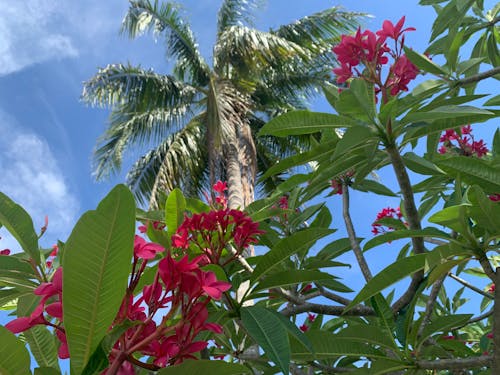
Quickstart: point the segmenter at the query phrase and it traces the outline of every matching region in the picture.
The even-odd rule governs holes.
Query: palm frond
[[[254,16],[255,9],[261,6],[263,2],[262,0],[223,0],[222,4],[219,10],[217,20],[217,36],[223,33],[228,27],[237,25],[241,26],[245,25],[253,26]]]
[[[336,42],[340,39],[340,35],[353,32],[359,25],[360,18],[367,15],[363,13],[341,11],[339,7],[334,7],[300,19],[290,24],[281,26],[275,30],[271,30],[271,33],[297,44],[306,49],[322,53],[326,49],[331,49]]]
[[[126,32],[132,38],[142,34],[146,31],[152,31],[156,34],[166,33],[167,55],[177,60],[177,72],[180,78],[191,82],[200,86],[204,86],[208,83],[210,70],[199,50],[194,35],[187,22],[182,19],[178,11],[178,5],[171,2],[163,3],[159,4],[158,0],[131,0],[129,10],[122,23],[122,32]]]
[[[152,108],[174,108],[195,102],[199,94],[198,90],[192,86],[176,79],[172,76],[158,74],[153,71],[127,65],[113,64],[99,70],[97,74],[84,84],[82,99],[86,103],[103,107],[111,107],[127,105],[129,110],[140,111],[147,111]]]
[[[257,67],[272,67],[277,68],[282,66],[283,62],[295,58],[299,58],[308,59],[310,52],[296,43],[285,39],[276,35],[242,26],[231,26],[224,31],[218,39],[214,49],[214,68],[216,72],[222,73],[227,77],[228,67],[237,70],[242,77],[249,72],[255,71]]]
[[[110,123],[106,132],[98,141],[96,149],[94,152],[94,174],[97,180],[107,177],[119,171],[122,163],[124,152],[131,147],[143,145],[156,144],[163,139],[179,129],[193,116],[190,110],[190,104],[185,104],[169,109],[159,108],[142,111],[137,112],[126,105],[118,107],[110,116]]]
[[[188,194],[198,195],[205,186],[206,176],[206,149],[204,145],[205,130],[197,117],[179,131],[168,136],[163,142],[136,161],[127,175],[127,184],[133,191],[138,201],[142,204],[151,203],[151,206],[156,207],[158,198],[161,194],[170,192],[176,187],[180,187]]]

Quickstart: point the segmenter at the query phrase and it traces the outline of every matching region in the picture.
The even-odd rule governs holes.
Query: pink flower
[[[217,281],[216,276],[213,272],[201,272],[201,278],[200,282],[202,287],[206,294],[213,298],[213,299],[218,300],[222,297],[222,293],[230,289],[231,285],[230,283],[221,281]]]
[[[299,329],[303,332],[305,332],[309,330],[309,327],[304,323],[303,325],[299,326]]]
[[[348,63],[344,63],[340,65],[342,66],[333,69],[333,72],[336,76],[337,83],[341,84],[345,82],[351,78],[353,74],[352,71],[351,67]]]
[[[308,318],[309,322],[314,322],[314,321],[316,317],[316,315],[314,314],[308,313],[307,316],[307,320]]]
[[[227,190],[227,182],[223,182],[219,180],[216,184],[213,185],[213,189],[214,191],[219,193],[222,194]]]
[[[401,91],[408,91],[407,85],[414,79],[415,79],[419,72],[418,68],[405,56],[407,55],[401,55],[394,64],[391,69],[393,76],[388,82],[388,84],[391,88],[391,95],[395,96]]]
[[[155,258],[156,254],[164,251],[164,249],[161,245],[154,243],[150,242],[146,242],[142,237],[136,235],[134,241],[134,257],[139,258],[145,259],[147,260]]]
[[[385,20],[383,23],[382,29],[375,33],[384,39],[384,40],[389,37],[395,40],[399,39],[402,34],[407,31],[415,31],[416,29],[412,27],[409,27],[403,30],[402,29],[403,25],[405,21],[405,16],[403,16],[397,23],[396,25],[393,25],[391,21]]]
[[[500,194],[496,193],[498,194],[493,194],[488,196],[488,197],[491,201],[496,202],[500,201]]]
[[[6,256],[10,255],[11,251],[10,249],[4,249],[0,251],[0,255],[4,255]]]

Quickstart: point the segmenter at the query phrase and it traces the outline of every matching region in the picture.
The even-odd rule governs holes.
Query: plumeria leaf
[[[168,234],[170,237],[175,234],[177,228],[181,225],[184,218],[184,213],[186,209],[186,201],[182,192],[177,188],[169,194],[167,200],[165,208],[165,217],[167,228]]]
[[[260,258],[252,275],[252,280],[257,280],[270,272],[283,261],[293,255],[311,247],[318,240],[334,232],[334,230],[321,228],[307,228],[293,234],[289,237],[280,240],[270,251]]]
[[[179,365],[166,367],[158,371],[156,375],[176,375],[180,374],[199,375],[215,374],[220,375],[250,375],[254,373],[249,368],[239,364],[224,362],[226,361],[196,360],[188,360]]]
[[[241,319],[244,326],[248,332],[262,348],[270,361],[274,362],[284,373],[288,373],[290,364],[290,345],[286,329],[282,324],[280,319],[272,312],[260,306],[249,306],[241,309]]]
[[[432,335],[438,332],[445,333],[453,329],[458,328],[467,322],[472,316],[472,314],[456,314],[458,315],[439,316],[434,318],[433,321],[426,326],[419,337],[419,345],[423,343],[426,340]]]
[[[312,270],[288,270],[283,272],[275,273],[269,275],[259,283],[255,289],[255,291],[293,285],[296,285],[302,283],[307,283],[322,280],[328,280],[332,278],[332,276],[326,273],[318,271]]]
[[[0,346],[0,374],[5,375],[24,375],[31,374],[30,369],[30,356],[23,342],[18,339],[17,337],[4,327],[0,325],[0,342],[2,343]]]
[[[35,368],[34,373],[34,375],[59,375],[61,374],[60,370],[57,370],[51,367],[38,367],[40,368]]]
[[[500,235],[500,206],[489,199],[479,186],[475,185],[470,188],[467,193],[467,197],[473,206],[469,206],[467,210],[472,218],[479,225],[487,229],[491,233]]]
[[[390,265],[372,278],[362,289],[353,300],[346,308],[346,312],[356,305],[364,301],[382,291],[393,284],[417,271],[422,270],[425,266],[425,262],[426,254],[418,254],[410,257],[400,259]]]
[[[366,251],[375,247],[382,244],[399,239],[405,238],[420,237],[430,237],[446,239],[450,239],[450,237],[447,233],[431,227],[420,230],[399,230],[397,231],[384,233],[373,238],[367,242],[364,246],[363,250]]]
[[[23,334],[29,346],[31,352],[36,360],[38,365],[42,367],[51,367],[49,368],[59,369],[59,365],[54,335],[43,325],[37,325],[24,332]]]
[[[412,50],[413,49],[404,46],[405,53],[412,63],[416,65],[420,69],[426,72],[434,74],[440,76],[449,77],[449,71],[448,71],[431,60],[431,59],[424,55]]]
[[[29,215],[21,206],[17,204],[4,194],[0,192],[0,225],[3,225],[17,241],[25,253],[29,256],[38,264],[40,263],[40,256],[38,246],[38,238],[34,228],[32,219]]]
[[[82,371],[93,353],[107,332],[117,313],[126,290],[133,252],[135,220],[135,203],[132,193],[123,185],[118,185],[101,201],[96,210],[85,213],[76,224],[66,244],[63,265],[63,301],[64,321],[72,364],[72,370],[78,373]]]

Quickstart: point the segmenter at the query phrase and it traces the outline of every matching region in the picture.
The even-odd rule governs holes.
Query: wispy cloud
[[[45,215],[49,216],[49,227],[46,238],[54,241],[58,238],[65,240],[75,222],[79,207],[78,201],[69,189],[64,177],[46,141],[38,135],[30,131],[21,129],[15,121],[4,112],[0,110],[0,134],[8,134],[8,137],[0,137],[0,169],[2,173],[2,181],[0,185],[0,190],[23,207],[33,218],[37,231],[42,226]],[[9,248],[16,250],[17,246],[14,240],[6,233],[5,228],[1,228],[0,233],[1,238],[0,249]]]

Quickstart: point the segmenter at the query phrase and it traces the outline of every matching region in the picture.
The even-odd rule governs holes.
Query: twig
[[[492,315],[494,311],[493,309],[492,309],[487,312],[483,314],[476,317],[470,319],[466,325],[481,321],[484,319],[485,319]]]
[[[493,356],[494,358],[492,368],[492,374],[498,374],[500,371],[500,291],[497,289],[495,289],[494,296],[493,319],[493,341],[494,351]],[[496,269],[494,281],[495,285],[500,285],[500,267],[497,267]]]
[[[349,210],[349,188],[347,184],[343,182],[342,186],[343,216],[347,231],[351,246],[353,250],[362,273],[366,281],[370,281],[373,277],[365,258],[357,240],[355,230],[351,218]]]
[[[500,66],[498,66],[490,70],[473,75],[472,76],[460,79],[453,82],[453,86],[464,86],[481,81],[482,80],[491,77],[495,75],[500,74]]]
[[[306,302],[299,305],[290,305],[279,312],[288,317],[293,315],[297,315],[306,312],[311,312],[319,314],[328,315],[338,316],[342,315],[351,316],[372,316],[376,315],[374,310],[366,306],[358,305],[346,312],[344,306],[336,306],[326,305]]]
[[[432,287],[429,297],[427,301],[424,316],[418,332],[419,336],[421,335],[425,327],[431,320],[431,318],[439,292],[440,291],[446,276],[443,276],[437,280]]]
[[[484,356],[461,358],[452,359],[426,360],[420,360],[416,362],[417,368],[421,369],[436,370],[470,369],[475,368],[486,367],[490,366],[493,362],[493,356]]]
[[[440,245],[444,245],[448,242],[437,239],[428,237],[424,237],[424,241],[430,243],[434,244],[439,246]]]
[[[494,298],[491,294],[484,291],[476,287],[465,280],[455,275],[450,272],[448,275],[449,276],[453,279],[460,283],[466,287],[484,296],[485,297],[492,299]]]
[[[346,306],[350,304],[352,301],[348,299],[328,291],[324,288],[322,286],[315,284],[319,291],[322,296],[336,302]]]

